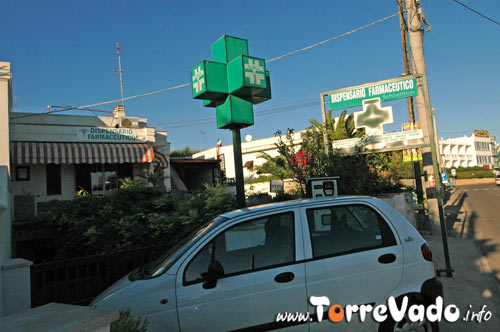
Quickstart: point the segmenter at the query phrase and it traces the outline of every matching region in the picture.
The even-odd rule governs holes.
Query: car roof
[[[376,200],[376,198],[368,196],[356,196],[350,195],[348,196],[343,196],[323,198],[311,199],[301,199],[288,201],[254,206],[232,211],[221,215],[222,216],[230,219],[233,218],[243,216],[249,214],[264,212],[270,212],[281,209],[285,208],[289,208],[304,207],[318,205],[325,202],[340,202],[355,199],[372,200]]]

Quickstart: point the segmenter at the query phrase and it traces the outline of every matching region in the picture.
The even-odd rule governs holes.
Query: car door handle
[[[279,274],[273,279],[277,282],[280,283],[284,283],[292,281],[294,278],[294,274],[291,272],[286,272]]]
[[[388,264],[394,262],[396,259],[396,255],[389,253],[390,254],[385,254],[379,257],[378,259],[379,263],[386,264]]]

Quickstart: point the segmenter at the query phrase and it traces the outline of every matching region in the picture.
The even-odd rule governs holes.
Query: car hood
[[[93,306],[97,304],[108,297],[113,295],[133,283],[133,282],[129,280],[129,274],[128,274],[122,278],[109,287],[97,296],[89,305]]]

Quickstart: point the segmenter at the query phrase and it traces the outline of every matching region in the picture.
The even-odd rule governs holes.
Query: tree
[[[185,148],[177,149],[171,152],[170,156],[173,157],[190,157],[194,154],[200,151],[201,150],[191,148],[188,146],[183,147]]]
[[[282,138],[281,131],[278,130],[275,135],[279,136],[278,142],[276,144],[279,154],[286,160],[286,167],[289,171],[292,177],[299,185],[299,193],[301,196],[305,195],[305,187],[307,179],[311,177],[325,176],[326,166],[324,153],[321,153],[321,144],[319,144],[317,139],[310,140],[306,132],[301,144],[297,144],[294,142],[293,129],[288,129],[284,139]]]
[[[343,111],[336,121],[332,116],[332,112],[330,109],[327,114],[326,121],[327,132],[328,136],[328,140],[330,144],[334,141],[337,140],[361,137],[365,135],[364,129],[356,129],[354,122],[354,115],[352,114],[348,115],[346,110]],[[309,121],[313,127],[309,128],[317,135],[321,136],[321,140],[323,137],[324,132],[322,123],[315,119],[310,119]]]
[[[331,151],[332,171],[334,175],[340,177],[340,183],[339,194],[372,194],[384,192],[397,191],[400,186],[394,171],[391,167],[390,162],[392,153],[379,153],[365,154],[362,148],[358,148],[355,154],[349,155],[344,154],[340,151]],[[292,174],[292,178],[296,180],[300,187],[301,194],[305,195],[305,187],[307,178],[327,176],[327,162],[323,137],[324,132],[322,123],[314,119],[310,119],[311,126],[302,135],[302,144],[295,144],[293,140],[293,130],[288,130],[285,140],[280,136],[277,146],[279,152],[287,161],[287,167]],[[346,110],[335,120],[329,110],[326,121],[328,143],[331,147],[332,141],[337,140],[360,137],[364,137],[366,131],[355,128],[353,115],[347,115]],[[280,130],[276,134],[281,135]]]
[[[258,158],[262,158],[266,160],[262,165],[254,167],[258,175],[269,174],[277,179],[283,180],[291,177],[291,173],[287,166],[287,161],[284,156],[280,155],[273,157],[266,153],[263,153],[258,156]]]

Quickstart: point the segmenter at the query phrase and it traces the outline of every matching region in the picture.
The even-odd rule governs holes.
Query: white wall
[[[9,168],[10,164],[9,149],[9,122],[8,118],[12,103],[10,63],[6,62],[0,62],[0,316],[2,316],[4,308],[2,292],[3,284],[3,275],[2,268],[4,264],[11,256],[11,228],[10,205],[9,180]]]
[[[11,232],[10,203],[10,199],[8,187],[9,183],[8,179],[7,168],[5,165],[0,165],[0,317],[3,316],[3,294],[2,290],[3,286],[3,267],[5,263],[11,256]]]
[[[264,152],[272,156],[273,157],[278,155],[277,149],[275,144],[279,141],[279,137],[270,137],[248,142],[242,142],[242,163],[244,166],[247,161],[253,161],[254,167],[265,163],[265,159],[257,157]],[[219,148],[219,155],[224,155],[226,174],[227,178],[235,178],[233,147],[232,145],[228,145]],[[192,157],[195,159],[216,159],[217,152],[217,148],[213,148],[196,153]],[[255,172],[250,171],[244,167],[244,177],[245,181],[258,177]],[[294,144],[300,144],[302,141],[301,136],[302,132],[294,133]],[[286,141],[286,136],[281,136],[282,140]]]
[[[491,149],[491,143],[492,139],[488,137],[478,137],[474,135],[448,139],[444,140],[442,138],[439,142],[441,154],[441,159],[446,167],[467,167],[488,165],[491,168],[494,164],[493,155],[494,153]],[[483,145],[490,147],[491,150],[477,149],[475,143],[484,143]],[[478,161],[478,157],[484,157],[483,161]]]
[[[34,164],[29,165],[30,171],[30,181],[15,181],[15,165],[12,171],[11,180],[11,186],[12,194],[11,198],[12,206],[12,215],[15,216],[14,205],[14,196],[23,195],[33,195],[35,198],[35,212],[36,214],[37,203],[41,202],[45,202],[53,200],[70,200],[74,198],[76,190],[75,169],[75,165],[61,165],[61,195],[47,195],[47,191],[46,187],[47,183],[46,178],[46,165],[42,164]]]
[[[21,259],[15,260],[11,259],[11,238],[10,179],[10,155],[9,128],[9,116],[12,106],[12,97],[11,82],[10,63],[4,62],[0,62],[0,317],[9,314],[28,309],[30,306],[30,268],[31,262]]]

